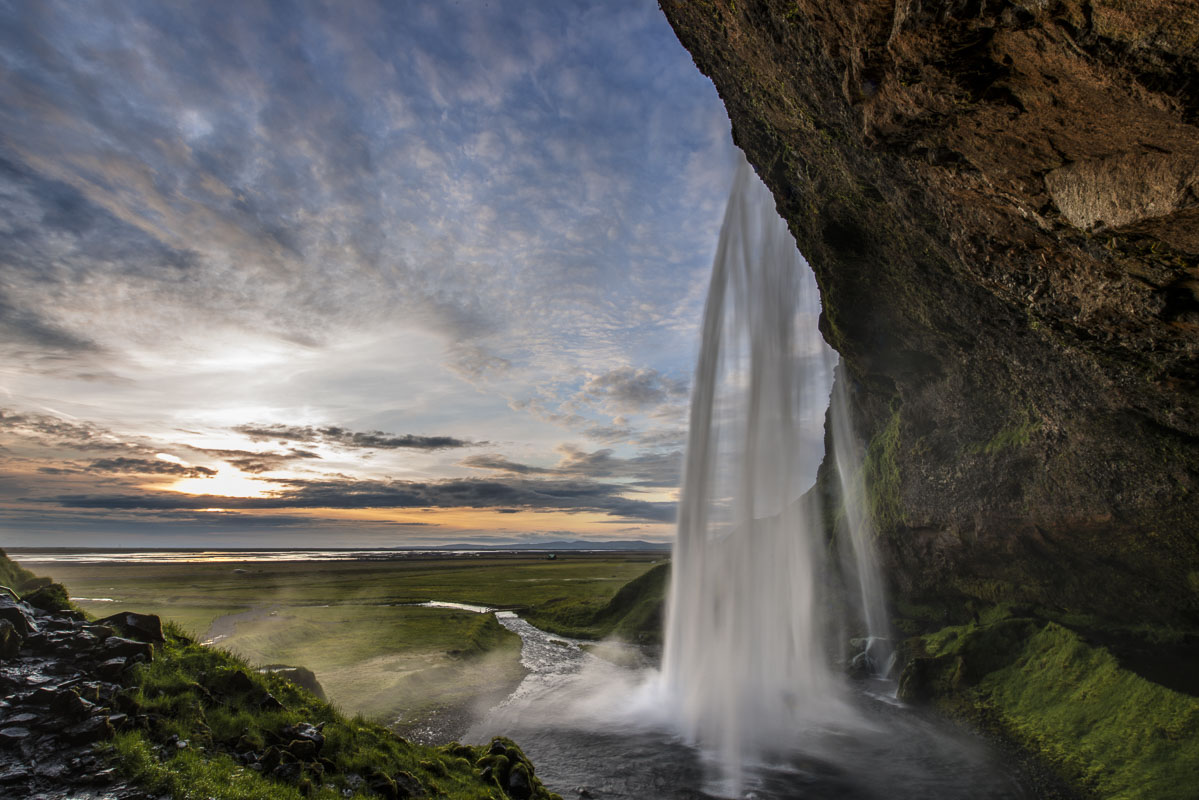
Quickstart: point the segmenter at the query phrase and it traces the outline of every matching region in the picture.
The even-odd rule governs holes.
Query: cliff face
[[[1199,6],[1187,0],[957,0],[662,0],[666,15],[701,70],[712,78],[728,109],[735,138],[770,188],[822,287],[825,336],[842,355],[850,377],[880,539],[893,587],[902,599],[1009,601],[1126,622],[1143,619],[1190,626],[1199,623],[1199,86]]]

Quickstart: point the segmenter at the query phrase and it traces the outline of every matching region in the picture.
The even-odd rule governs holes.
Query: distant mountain
[[[507,544],[472,544],[462,543],[428,547],[410,548],[424,550],[472,550],[495,551],[513,550],[526,551],[600,550],[605,551],[669,551],[671,547],[670,543],[649,542],[641,540],[612,541],[558,540],[556,541]]]

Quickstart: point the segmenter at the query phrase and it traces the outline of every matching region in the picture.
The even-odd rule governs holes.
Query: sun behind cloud
[[[207,477],[184,478],[167,485],[155,487],[169,491],[195,495],[206,495],[241,498],[265,497],[271,490],[278,488],[277,484],[255,478],[239,471],[230,469],[221,469],[213,476]]]

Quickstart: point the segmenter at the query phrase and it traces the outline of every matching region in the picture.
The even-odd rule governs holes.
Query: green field
[[[381,562],[109,563],[35,563],[32,569],[65,585],[80,608],[100,617],[122,609],[157,614],[174,621],[199,640],[210,640],[255,664],[293,664],[312,669],[332,702],[344,710],[389,723],[409,724],[439,709],[462,706],[512,688],[522,675],[519,639],[499,625],[492,615],[409,605],[431,600],[519,609],[534,624],[564,633],[595,636],[605,633],[605,611],[618,590],[663,560],[660,554],[602,555],[566,555],[552,561],[540,556],[497,555],[422,557]],[[600,623],[588,625],[598,614]]]

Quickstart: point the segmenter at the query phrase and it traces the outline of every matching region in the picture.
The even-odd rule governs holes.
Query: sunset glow
[[[219,470],[215,475],[208,477],[182,479],[161,488],[170,491],[188,494],[237,498],[250,498],[266,496],[271,488],[278,488],[267,482],[230,470]]]

